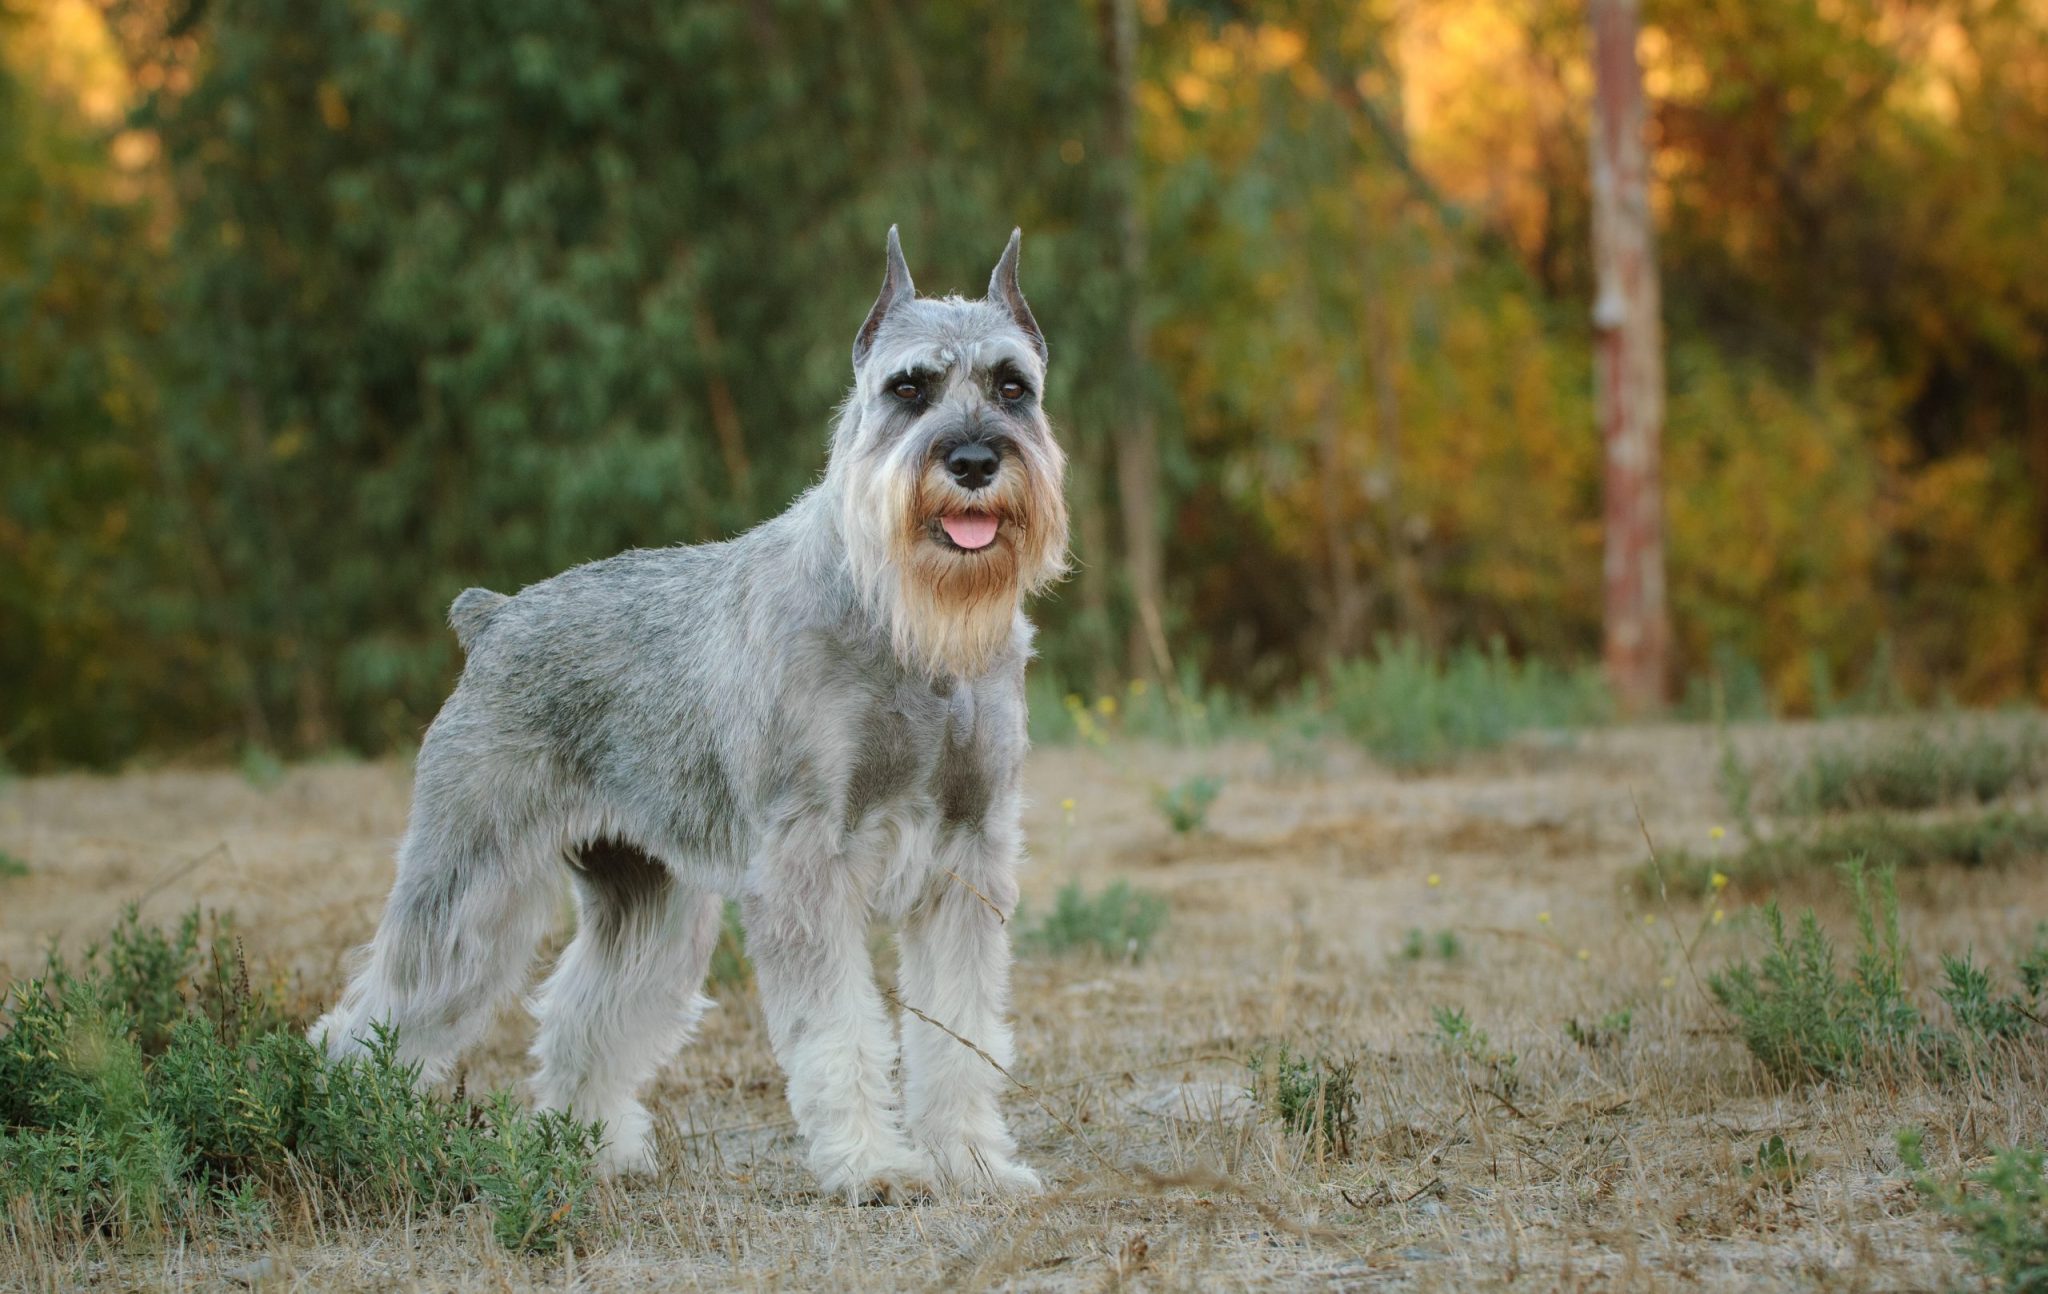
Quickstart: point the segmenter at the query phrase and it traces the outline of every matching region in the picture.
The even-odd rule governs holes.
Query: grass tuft
[[[1938,741],[1923,729],[1869,747],[1831,746],[1814,751],[1784,792],[1783,808],[1796,813],[1827,813],[1880,809],[1912,811],[1954,804],[1983,804],[2048,780],[2048,746],[2038,728],[2030,728],[2010,741],[1982,731],[1962,740]]]
[[[1721,873],[1737,888],[1759,889],[1780,882],[1827,872],[1845,858],[1861,857],[1873,866],[1912,870],[1947,865],[1969,868],[2000,866],[2048,855],[2048,819],[2036,814],[1997,811],[1973,817],[1924,822],[1882,815],[1842,819],[1815,830],[1751,840],[1734,853],[1723,855],[1674,851],[1642,864],[1634,878],[1641,892],[1656,894],[1660,880],[1673,895],[1706,898],[1715,892],[1714,874]]]
[[[1116,881],[1093,897],[1087,896],[1077,880],[1059,890],[1053,909],[1035,920],[1020,908],[1018,915],[1019,944],[1027,950],[1056,955],[1088,951],[1113,960],[1141,961],[1166,921],[1167,907],[1164,898],[1131,888],[1126,881]]]
[[[1320,1052],[1313,1056],[1297,1054],[1285,1045],[1256,1050],[1247,1062],[1251,1077],[1246,1093],[1281,1121],[1282,1125],[1323,1152],[1348,1159],[1357,1131],[1359,1098],[1356,1061],[1338,1061]]]
[[[1927,1173],[1918,1130],[1906,1130],[1897,1134],[1901,1163],[1914,1174],[1913,1185],[1923,1198],[1963,1229],[1967,1236],[1966,1252],[1992,1288],[2035,1294],[2048,1293],[2048,1175],[2048,1158],[2038,1149],[2015,1147],[1997,1150],[1988,1166],[1957,1181],[1945,1181]]]
[[[53,954],[40,977],[14,986],[0,1058],[0,1197],[26,1201],[42,1226],[83,1237],[106,1232],[178,1242],[217,1228],[244,1230],[310,1191],[332,1191],[363,1212],[448,1211],[477,1202],[490,1211],[494,1232],[509,1249],[554,1253],[580,1228],[600,1129],[554,1113],[528,1114],[502,1094],[479,1102],[417,1090],[418,1071],[399,1060],[395,1034],[380,1032],[364,1057],[331,1064],[307,1041],[279,986],[254,990],[239,946],[215,931],[206,938],[196,910],[168,931],[142,925],[131,907],[104,945],[90,949],[76,971]]]
[[[1374,656],[1341,663],[1332,668],[1326,689],[1308,688],[1300,706],[1397,769],[1419,769],[1440,765],[1462,753],[1496,748],[1519,731],[1578,726],[1601,721],[1610,709],[1603,686],[1591,671],[1561,671],[1537,661],[1516,662],[1497,641],[1487,650],[1465,647],[1439,660],[1414,641],[1381,640]]]
[[[1222,778],[1211,775],[1199,775],[1184,779],[1169,788],[1155,790],[1154,803],[1176,834],[1188,834],[1205,829],[1208,811],[1220,794],[1225,784]]]
[[[1990,976],[1967,956],[1943,958],[1947,981],[1936,991],[1952,1018],[1953,1028],[1935,1027],[1906,995],[1903,978],[1906,955],[1900,932],[1894,874],[1887,868],[1873,872],[1855,861],[1842,868],[1853,895],[1859,947],[1848,975],[1837,971],[1835,950],[1810,909],[1790,928],[1775,901],[1763,907],[1766,946],[1759,962],[1742,961],[1707,978],[1712,996],[1734,1016],[1747,1049],[1777,1081],[1788,1085],[1832,1079],[1853,1079],[1881,1060],[1923,1067],[1934,1077],[1962,1070],[1991,1042],[2014,1037],[2035,1026],[2039,1016],[2039,979],[2023,975],[2022,994],[1998,994]],[[2040,949],[2025,964],[2048,958]]]

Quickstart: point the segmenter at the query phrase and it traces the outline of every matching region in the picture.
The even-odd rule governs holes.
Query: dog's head
[[[1065,461],[1040,403],[1048,349],[1017,282],[1021,232],[1013,232],[981,299],[918,298],[892,226],[883,288],[853,344],[855,385],[835,436],[832,473],[838,478],[841,521],[857,583],[890,622],[899,656],[930,673],[977,674],[1011,638],[1020,597],[1044,586],[1066,569],[1067,517],[1063,493]]]

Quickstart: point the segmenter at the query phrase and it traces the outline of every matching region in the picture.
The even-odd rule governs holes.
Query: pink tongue
[[[952,541],[961,548],[973,550],[983,548],[993,543],[999,525],[995,517],[983,514],[960,514],[941,517],[941,524]]]

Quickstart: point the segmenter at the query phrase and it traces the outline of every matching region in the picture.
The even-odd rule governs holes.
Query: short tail
[[[507,596],[479,587],[473,587],[463,591],[456,598],[449,609],[449,622],[466,654],[477,637],[489,624],[499,608],[510,600]]]

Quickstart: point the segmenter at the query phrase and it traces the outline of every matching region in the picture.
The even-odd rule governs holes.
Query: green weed
[[[16,878],[29,874],[31,868],[25,861],[5,851],[0,851],[0,879]]]
[[[1412,962],[1421,961],[1432,955],[1444,961],[1456,961],[1462,956],[1463,949],[1461,939],[1453,929],[1441,929],[1431,935],[1418,928],[1409,928],[1398,954],[1398,959]]]
[[[1196,775],[1182,780],[1169,788],[1160,788],[1154,791],[1154,804],[1177,834],[1187,834],[1205,829],[1208,810],[1220,794],[1225,784],[1222,778],[1211,775]]]
[[[2019,1147],[1999,1149],[1988,1166],[1957,1181],[1943,1181],[1926,1172],[1920,1132],[1903,1129],[1897,1137],[1901,1163],[1914,1174],[1913,1186],[1925,1199],[1964,1230],[1968,1255],[1993,1288],[2032,1294],[2048,1293],[2048,1179],[2042,1150]]]
[[[1998,993],[1989,975],[1966,956],[1944,958],[1945,982],[1936,990],[1955,1027],[1943,1029],[1929,1022],[1903,989],[1905,954],[1900,933],[1895,882],[1889,867],[1872,872],[1858,862],[1843,867],[1852,892],[1858,931],[1858,950],[1848,975],[1838,973],[1835,950],[1809,909],[1791,929],[1774,901],[1762,909],[1766,946],[1759,962],[1745,960],[1708,978],[1710,992],[1734,1017],[1747,1048],[1772,1076],[1784,1084],[1856,1077],[1872,1064],[1884,1060],[1918,1065],[1937,1075],[1966,1067],[1986,1043],[2020,1033],[2036,1021],[2041,974],[2023,972],[2023,995]],[[2048,961],[2048,952],[2037,951],[2024,965]]]
[[[1713,879],[1717,871],[1739,888],[1760,888],[1824,871],[1851,857],[1861,857],[1874,866],[1911,870],[1947,865],[1969,868],[2004,865],[2048,855],[2048,817],[2000,810],[1968,818],[1923,821],[1880,815],[1839,819],[1814,829],[1748,841],[1739,851],[1724,855],[1675,850],[1645,863],[1635,873],[1636,884],[1642,892],[1656,894],[1660,881],[1673,895],[1708,897],[1717,890]]]
[[[1606,1013],[1593,1023],[1584,1025],[1576,1017],[1566,1020],[1565,1035],[1575,1044],[1589,1050],[1600,1050],[1617,1044],[1628,1037],[1632,1030],[1633,1009],[1623,1008]]]
[[[1324,1151],[1343,1159],[1350,1156],[1357,1127],[1359,1097],[1355,1061],[1338,1061],[1320,1052],[1312,1057],[1295,1053],[1284,1044],[1275,1048],[1255,1050],[1247,1063],[1252,1077],[1246,1091],[1253,1099],[1276,1116],[1288,1130],[1304,1137]]]
[[[745,949],[745,941],[738,904],[728,899],[724,906],[721,929],[712,953],[708,975],[709,983],[716,987],[743,988],[753,981],[753,968]]]
[[[1123,881],[1114,882],[1092,898],[1086,895],[1077,880],[1060,889],[1052,910],[1035,919],[1021,909],[1017,915],[1019,945],[1033,951],[1056,955],[1090,951],[1110,959],[1136,961],[1144,957],[1167,918],[1167,904],[1159,896],[1136,890]]]
[[[1981,731],[1965,739],[1939,741],[1923,730],[1871,745],[1825,747],[1812,752],[1783,795],[1783,807],[1794,813],[1826,813],[1873,809],[1916,810],[1951,804],[1987,803],[2015,791],[2030,788],[2048,778],[2048,748],[2039,729],[2030,728],[2010,741]]]
[[[89,950],[76,971],[53,955],[39,978],[13,985],[0,1062],[0,1197],[25,1200],[44,1223],[83,1235],[106,1231],[189,1237],[214,1226],[245,1232],[276,1212],[277,1201],[312,1188],[330,1188],[360,1210],[396,1214],[421,1209],[447,1211],[478,1201],[491,1212],[494,1232],[510,1249],[551,1253],[580,1227],[600,1129],[556,1114],[528,1114],[503,1095],[476,1102],[417,1090],[417,1070],[399,1061],[395,1035],[380,1032],[364,1057],[331,1064],[303,1036],[303,1020],[286,1008],[281,989],[254,990],[239,946],[203,931],[196,911],[168,931],[142,925],[131,908],[103,945]]]
[[[1520,1089],[1518,1055],[1495,1047],[1487,1033],[1474,1026],[1462,1008],[1442,1006],[1431,1009],[1438,1045],[1456,1064],[1461,1074],[1475,1085],[1495,1092],[1503,1098],[1510,1098]]]
[[[1495,748],[1517,733],[1530,729],[1581,726],[1605,719],[1610,709],[1604,688],[1594,672],[1563,672],[1538,661],[1516,662],[1497,641],[1487,650],[1464,647],[1439,660],[1416,642],[1382,639],[1374,656],[1337,664],[1330,672],[1327,689],[1308,688],[1302,696],[1301,708],[1324,717],[1337,730],[1395,768],[1412,769],[1438,765],[1461,753]]]
[[[1790,1191],[1812,1168],[1810,1157],[1801,1154],[1779,1134],[1774,1134],[1758,1146],[1756,1155],[1740,1164],[1740,1172],[1745,1181],[1783,1192]]]

